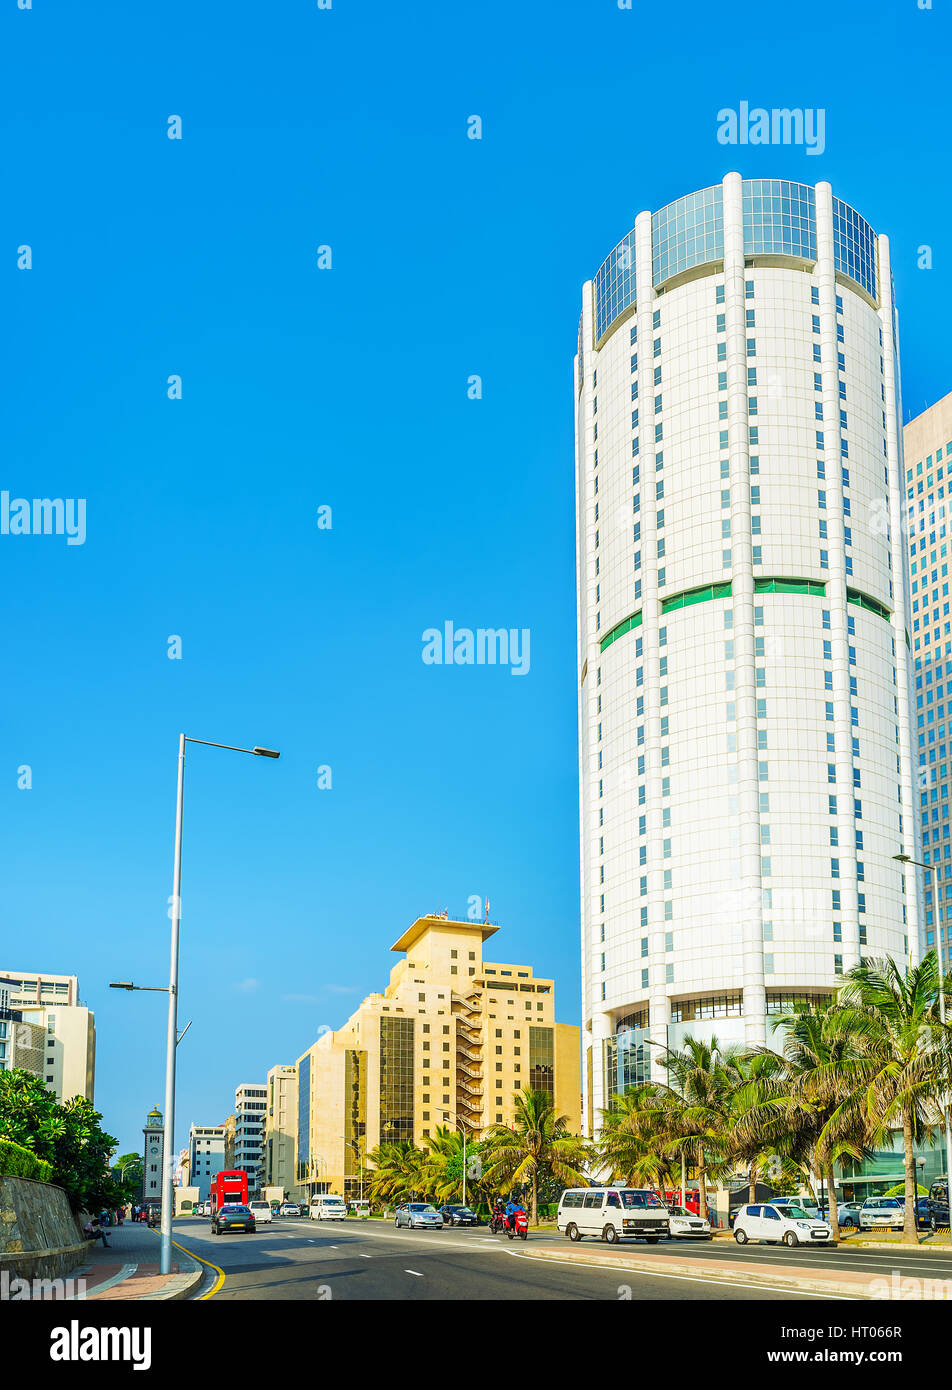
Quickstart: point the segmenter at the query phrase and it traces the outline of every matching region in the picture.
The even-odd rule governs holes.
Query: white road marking
[[[370,1255],[362,1253],[358,1253],[358,1257],[368,1259],[373,1258]]]
[[[416,1277],[424,1277],[420,1272],[414,1271],[410,1269],[406,1269],[405,1272]]]

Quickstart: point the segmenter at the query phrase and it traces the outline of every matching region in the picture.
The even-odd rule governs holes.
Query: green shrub
[[[20,1177],[49,1183],[52,1173],[51,1164],[39,1158],[28,1149],[12,1141],[0,1139],[0,1176]]]

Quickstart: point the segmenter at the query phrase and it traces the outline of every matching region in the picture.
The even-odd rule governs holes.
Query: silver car
[[[859,1230],[886,1229],[902,1229],[904,1222],[904,1205],[897,1198],[876,1197],[866,1199],[859,1211]]]
[[[429,1203],[417,1202],[410,1202],[397,1207],[395,1214],[395,1227],[421,1228],[442,1230],[444,1224],[442,1214]]]

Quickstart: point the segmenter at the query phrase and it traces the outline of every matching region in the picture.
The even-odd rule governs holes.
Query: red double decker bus
[[[247,1173],[240,1170],[226,1170],[218,1173],[212,1178],[210,1196],[212,1218],[223,1204],[238,1204],[247,1205],[249,1198]]]

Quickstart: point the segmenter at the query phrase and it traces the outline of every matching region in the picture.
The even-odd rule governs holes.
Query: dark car
[[[948,1225],[948,1212],[946,1207],[944,1210],[945,1221],[940,1220],[940,1212],[937,1204],[924,1196],[918,1196],[916,1204],[916,1226],[918,1230],[929,1230],[934,1232],[940,1224]],[[905,1206],[905,1197],[901,1196],[897,1199],[904,1209]]]
[[[211,1228],[213,1234],[219,1235],[224,1231],[240,1230],[249,1233],[254,1233],[256,1229],[255,1216],[247,1205],[237,1204],[223,1204],[212,1217]]]
[[[478,1226],[478,1216],[470,1207],[461,1205],[448,1205],[441,1208],[444,1224],[455,1226]]]

